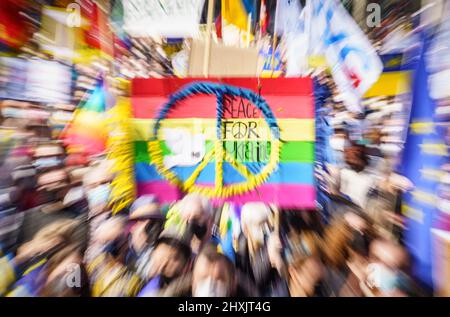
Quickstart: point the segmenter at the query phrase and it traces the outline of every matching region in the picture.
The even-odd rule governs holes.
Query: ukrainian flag
[[[222,0],[222,17],[224,21],[228,24],[232,24],[242,30],[246,31],[248,26],[248,15],[251,14],[253,20],[254,16],[255,7],[252,0]]]
[[[251,30],[251,25],[249,26],[254,20],[256,16],[256,6],[254,0],[222,0],[222,4],[221,8],[223,31],[225,34],[231,28],[243,33],[241,37],[245,35],[249,27]],[[250,20],[248,19],[250,14]]]

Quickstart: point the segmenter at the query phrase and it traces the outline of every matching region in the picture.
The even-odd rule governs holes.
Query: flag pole
[[[208,5],[207,24],[206,41],[205,45],[205,49],[203,65],[203,74],[205,78],[207,78],[209,73],[209,67],[211,47],[211,31],[213,16],[214,4],[215,0],[208,0]]]
[[[275,49],[277,45],[277,37],[276,33],[274,33],[273,46],[272,50],[271,63],[271,77],[273,77],[274,70],[275,66]]]
[[[261,0],[260,11],[258,24],[259,30],[259,34],[258,39],[260,42],[263,37],[263,22],[264,24],[266,19],[265,15],[263,19],[262,20],[263,15],[267,14],[266,11],[265,5],[265,1],[263,0]]]
[[[248,14],[247,22],[247,26],[246,41],[246,47],[248,48],[250,45],[250,41],[251,25],[251,13]]]
[[[271,77],[273,77],[273,76],[275,65],[274,66],[275,60],[275,47],[276,49],[278,39],[277,38],[277,27],[278,13],[277,15],[278,7],[278,1],[277,4],[275,14],[274,26],[274,30],[272,46],[271,66]]]

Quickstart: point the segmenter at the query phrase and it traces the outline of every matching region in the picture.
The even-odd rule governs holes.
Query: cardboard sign
[[[258,75],[258,70],[262,68],[262,60],[259,66],[259,54],[257,48],[243,48],[227,46],[222,44],[215,43],[211,43],[211,48],[208,75],[212,77],[254,77]],[[189,61],[188,74],[191,77],[203,77],[203,65],[205,50],[205,43],[200,40],[193,40],[192,42]]]

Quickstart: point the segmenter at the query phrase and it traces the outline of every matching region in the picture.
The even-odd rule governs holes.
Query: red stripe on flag
[[[290,118],[307,119],[314,118],[314,99],[308,96],[275,96],[264,96],[264,98],[272,110],[276,118],[281,119]],[[169,113],[168,118],[216,118],[216,100],[215,96],[207,96],[203,95],[185,99],[179,103],[176,108]],[[167,101],[167,98],[157,96],[153,97],[132,97],[133,114],[135,118],[146,119],[156,118],[160,110]],[[231,105],[225,106],[224,118],[263,118],[259,110],[252,105],[248,106],[244,101],[244,105],[238,100]]]
[[[153,96],[168,96],[181,89],[184,85],[196,82],[210,82],[221,83],[252,90],[257,93],[258,91],[258,78],[225,78],[221,79],[213,78],[170,78],[158,79],[154,78],[148,79],[138,78],[132,81],[132,97]],[[311,78],[306,78],[268,78],[260,79],[261,91],[262,96],[270,95],[283,96],[313,96],[313,83]]]

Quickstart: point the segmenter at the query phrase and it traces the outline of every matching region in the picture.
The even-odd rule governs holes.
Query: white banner
[[[184,0],[123,0],[124,14],[124,30],[133,36],[156,36],[172,38],[189,37],[196,37],[199,33],[199,25],[203,8],[204,0],[192,0],[188,1]]]
[[[286,33],[295,32],[298,25],[301,12],[301,7],[300,0],[278,0],[276,5],[275,22],[275,31],[277,35],[288,34]]]
[[[325,57],[330,68],[335,82],[336,82],[345,104],[350,111],[361,112],[360,100],[366,91],[377,81],[383,70],[383,65],[377,53],[364,33],[348,13],[344,7],[337,0],[316,0],[307,2],[309,3],[312,16],[310,22],[310,48],[320,50]]]
[[[32,100],[51,103],[69,103],[71,96],[71,85],[72,75],[70,67],[64,65],[57,62],[37,59],[31,59],[28,63],[26,94],[28,100]]]

